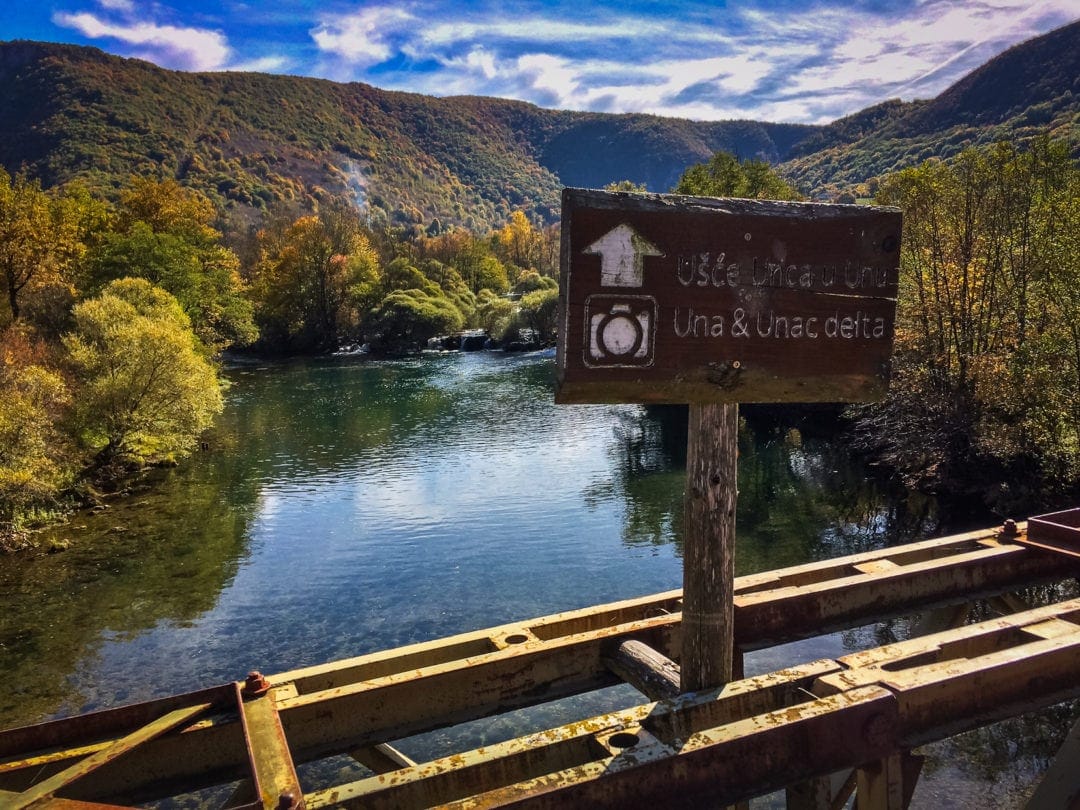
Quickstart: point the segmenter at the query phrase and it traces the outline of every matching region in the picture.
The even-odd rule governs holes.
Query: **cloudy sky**
[[[396,2],[358,2],[354,0],[163,0],[9,0],[0,11],[0,37],[92,44],[115,54],[140,57],[166,67],[184,70],[252,70],[314,76],[436,95],[473,94],[517,98],[547,107],[612,112],[644,112],[701,119],[749,118],[821,124],[887,98],[931,98],[969,71],[1015,44],[1080,18],[1078,0],[819,0],[734,0],[730,2],[631,0],[587,2],[580,0],[424,0]]]

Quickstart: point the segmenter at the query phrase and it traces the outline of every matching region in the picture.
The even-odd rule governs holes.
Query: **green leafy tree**
[[[224,405],[215,369],[200,353],[188,318],[174,297],[143,279],[122,279],[110,283],[99,295],[81,302],[74,309],[75,329],[63,340],[79,390],[74,410],[82,441],[96,454],[95,464],[99,467],[115,460],[136,461],[163,459],[187,453]]]
[[[527,294],[520,299],[517,320],[520,326],[534,330],[540,343],[548,343],[555,339],[557,331],[557,319],[559,292],[557,288],[536,290]]]
[[[442,291],[438,283],[412,264],[406,257],[399,256],[387,265],[382,278],[381,288],[386,293],[398,290],[421,290],[432,296],[440,295]]]
[[[466,321],[470,320],[476,306],[476,297],[455,268],[432,259],[422,262],[422,272],[424,276],[438,285],[443,294],[447,296],[461,312]]]
[[[487,255],[482,258],[477,265],[475,275],[474,274],[476,291],[489,290],[499,295],[507,293],[510,286],[508,273],[505,265],[493,255]]]
[[[513,290],[515,294],[522,296],[538,290],[558,290],[558,283],[555,279],[541,275],[535,271],[529,271],[521,275]]]
[[[778,175],[767,162],[753,159],[741,161],[732,155],[724,152],[716,152],[708,162],[692,166],[685,170],[674,189],[674,193],[699,196],[730,197],[782,200],[799,200],[803,197]]]
[[[484,329],[493,340],[500,341],[504,339],[514,320],[514,316],[517,309],[515,303],[494,293],[488,289],[483,289],[477,297],[477,303],[474,313],[473,323],[479,328]]]
[[[137,178],[122,194],[114,231],[104,236],[88,257],[86,292],[96,292],[115,279],[130,277],[143,278],[173,294],[191,319],[196,334],[213,354],[233,345],[246,345],[257,337],[252,306],[239,272],[240,263],[234,252],[220,244],[221,234],[210,225],[215,213],[209,200],[171,180],[159,181]]]
[[[643,193],[648,193],[648,189],[646,185],[642,183],[636,183],[627,179],[620,181],[609,183],[604,186],[604,190],[614,192]]]
[[[380,303],[371,314],[368,328],[374,337],[373,344],[378,351],[391,354],[409,353],[421,350],[430,338],[460,330],[464,324],[464,316],[454,303],[440,292],[434,293],[421,289],[393,290]]]

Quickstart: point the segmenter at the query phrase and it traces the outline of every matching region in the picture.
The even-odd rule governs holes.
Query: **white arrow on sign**
[[[597,254],[601,256],[601,286],[630,287],[641,287],[643,283],[643,256],[661,256],[665,255],[629,225],[624,223],[616,227],[587,247],[582,252],[586,254]]]

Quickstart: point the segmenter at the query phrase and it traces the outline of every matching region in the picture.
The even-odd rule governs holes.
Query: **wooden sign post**
[[[887,388],[896,305],[901,218],[897,209],[854,206],[617,193],[565,188],[562,203],[561,273],[556,403],[690,403],[686,504],[681,691],[715,687],[731,679],[733,655],[733,597],[738,402],[847,402],[880,400]]]

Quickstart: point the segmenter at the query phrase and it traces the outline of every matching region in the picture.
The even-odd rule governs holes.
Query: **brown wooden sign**
[[[885,396],[892,350],[901,227],[901,212],[892,208],[633,194],[565,188],[563,194],[557,403],[609,402],[675,403],[871,401]]]

